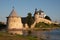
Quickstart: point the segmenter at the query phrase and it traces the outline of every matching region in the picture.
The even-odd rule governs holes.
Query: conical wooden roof
[[[10,14],[9,17],[17,17],[17,14],[15,10],[13,9]]]

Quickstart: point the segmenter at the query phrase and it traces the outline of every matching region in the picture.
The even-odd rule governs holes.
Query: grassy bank
[[[27,36],[18,35],[16,34],[17,35],[12,35],[6,32],[0,32],[0,40],[37,40],[37,37]]]
[[[40,23],[36,23],[35,28],[55,28],[59,27],[60,29],[60,24],[52,24],[54,23],[50,24],[47,24],[43,22],[38,22]]]

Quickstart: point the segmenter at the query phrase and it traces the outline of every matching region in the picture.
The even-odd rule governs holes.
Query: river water
[[[54,30],[45,32],[45,35],[48,35],[48,40],[60,40],[60,29],[58,29]]]
[[[32,36],[36,36],[46,38],[46,40],[60,40],[60,29],[54,29],[56,30],[46,31],[37,31],[33,32],[35,31],[32,32]]]

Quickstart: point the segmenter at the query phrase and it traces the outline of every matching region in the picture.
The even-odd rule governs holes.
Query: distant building
[[[39,10],[38,12],[36,8],[35,11],[34,15],[39,14],[37,15],[41,18],[43,18],[47,15],[43,12],[45,11]]]
[[[53,23],[49,20],[45,19],[46,14],[44,14],[44,11],[40,10],[38,12],[36,8],[35,11],[34,15],[36,23],[42,22],[50,24]]]
[[[49,24],[53,23],[52,22],[52,21],[45,19],[46,14],[44,14],[44,11],[40,10],[38,12],[36,8],[35,10],[34,17],[35,21],[31,26],[31,28],[34,28],[36,24],[36,23],[43,22]]]

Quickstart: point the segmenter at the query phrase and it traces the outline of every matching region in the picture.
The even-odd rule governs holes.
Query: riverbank
[[[35,28],[35,31],[32,30],[32,34],[31,35],[23,36],[23,35],[18,35],[16,34],[17,35],[9,34],[10,33],[4,32],[4,31],[0,31],[0,40],[44,40],[44,39],[48,39],[49,37],[51,40],[53,37],[56,37],[56,38],[53,39],[56,39],[57,38],[58,40],[59,38],[57,38],[57,37],[60,37],[60,36],[59,36],[60,35],[59,32],[56,32],[60,30],[57,30],[57,29],[59,29],[59,28],[51,28],[54,29],[55,31],[52,31],[50,28],[47,29],[47,31],[41,30],[39,29],[39,31],[38,31],[38,28]],[[59,34],[59,35],[57,35],[57,37],[55,36],[56,35],[55,32],[58,34]],[[48,31],[48,29],[50,29],[51,31]],[[44,29],[43,27],[42,29]],[[37,30],[37,31],[36,30]],[[56,30],[57,30],[57,31]],[[32,36],[31,36],[32,35]]]
[[[42,31],[49,31],[59,29],[60,27],[54,27],[50,28],[38,28],[28,29],[31,30]]]
[[[26,36],[15,34],[16,35],[8,34],[10,33],[0,31],[0,40],[37,40],[37,38],[32,36]]]

